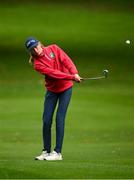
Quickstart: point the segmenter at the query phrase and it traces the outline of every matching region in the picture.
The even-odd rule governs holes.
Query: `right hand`
[[[80,74],[75,74],[75,81],[79,83],[80,81],[81,83],[82,78],[78,75]]]

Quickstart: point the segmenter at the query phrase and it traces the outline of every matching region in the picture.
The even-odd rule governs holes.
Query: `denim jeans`
[[[45,150],[49,153],[51,150],[51,132],[52,120],[54,112],[55,109],[57,104],[58,104],[56,116],[56,145],[54,149],[57,153],[60,153],[62,149],[63,140],[64,136],[64,131],[65,119],[68,106],[71,98],[72,92],[72,87],[60,93],[56,93],[48,91],[46,92],[44,105],[43,122],[43,136],[44,150]]]

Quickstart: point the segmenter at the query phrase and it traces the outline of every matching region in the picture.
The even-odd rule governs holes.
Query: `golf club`
[[[89,77],[85,78],[82,78],[82,80],[92,80],[103,79],[108,77],[108,70],[104,69],[106,70],[103,70],[103,76],[94,77],[88,78]]]

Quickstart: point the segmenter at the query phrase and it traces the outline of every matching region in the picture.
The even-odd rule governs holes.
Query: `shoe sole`
[[[43,159],[46,161],[62,161],[64,159],[52,159],[54,160]]]
[[[44,159],[40,159],[36,158],[34,160],[38,161],[36,160],[41,161],[46,160]]]

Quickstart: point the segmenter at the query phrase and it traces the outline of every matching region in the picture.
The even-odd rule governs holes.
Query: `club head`
[[[103,69],[103,74],[105,77],[106,79],[108,76],[108,70],[106,68],[104,71]]]

